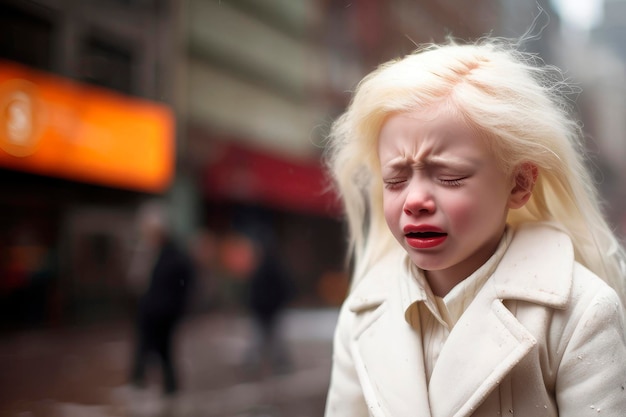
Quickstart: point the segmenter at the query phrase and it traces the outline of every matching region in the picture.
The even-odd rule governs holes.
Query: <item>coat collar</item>
[[[527,301],[563,310],[568,304],[572,283],[572,275],[574,264],[574,251],[571,239],[557,226],[551,223],[528,223],[517,228],[509,249],[500,263],[492,278],[496,292],[496,296],[500,299],[520,300]]]
[[[352,349],[360,378],[371,404],[378,404],[378,410],[372,409],[373,415],[414,415],[438,417],[449,416],[461,417],[471,415],[498,384],[531,350],[536,343],[535,339],[503,304],[502,300],[522,300],[559,309],[567,307],[570,294],[574,257],[572,244],[568,236],[553,225],[542,223],[517,227],[509,248],[491,277],[484,286],[451,332],[441,352],[427,388],[423,362],[423,355],[419,329],[414,329],[405,321],[403,308],[407,291],[402,287],[410,277],[399,253],[388,256],[370,271],[351,296],[350,309],[357,314],[366,311],[373,311],[361,324],[355,336]]]
[[[568,302],[572,283],[571,279],[574,261],[574,253],[571,239],[555,224],[546,222],[522,224],[514,229],[514,236],[507,251],[490,280],[494,283],[497,298],[504,300],[523,300],[560,309],[565,308]],[[422,301],[426,299],[425,291],[420,288],[407,288],[412,278],[404,263],[406,257],[404,251],[398,251],[389,254],[370,270],[356,288],[349,304],[350,311],[357,312],[377,307],[388,298],[391,284],[404,286],[401,292],[402,302],[407,297],[413,297],[406,305],[416,301]]]

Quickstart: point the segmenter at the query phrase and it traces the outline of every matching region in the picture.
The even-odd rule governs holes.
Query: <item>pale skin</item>
[[[392,233],[407,252],[412,262],[423,271],[435,296],[443,297],[455,286],[486,262],[494,252],[504,232],[508,210],[522,207],[530,197],[538,169],[517,169],[511,175],[502,170],[483,139],[456,114],[443,105],[430,109],[390,115],[379,133],[378,151],[384,188],[383,199],[385,218]]]

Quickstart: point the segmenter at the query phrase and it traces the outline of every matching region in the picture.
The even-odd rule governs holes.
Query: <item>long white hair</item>
[[[611,285],[624,300],[624,251],[604,218],[594,184],[584,162],[583,135],[566,97],[571,88],[556,68],[546,66],[534,55],[520,51],[515,43],[502,39],[484,38],[471,44],[461,44],[453,39],[444,44],[429,44],[402,58],[382,64],[360,82],[345,113],[336,120],[331,130],[326,159],[344,206],[349,229],[350,247],[354,262],[353,286],[370,266],[390,251],[399,248],[385,222],[382,205],[382,186],[377,151],[377,140],[382,125],[389,115],[423,109],[445,101],[458,111],[470,126],[486,139],[505,173],[509,174],[528,161],[538,168],[538,177],[531,198],[523,208],[509,211],[507,222],[512,225],[530,221],[550,221],[558,223],[573,241],[576,259]]]

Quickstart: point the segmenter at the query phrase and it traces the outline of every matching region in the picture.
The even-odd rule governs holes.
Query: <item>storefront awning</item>
[[[48,176],[113,187],[148,192],[162,192],[169,186],[173,175],[175,146],[174,119],[173,113],[166,105],[124,95],[42,72],[8,61],[0,61],[0,167]]]
[[[205,171],[203,188],[205,194],[209,199],[258,204],[285,210],[333,217],[339,213],[339,205],[334,193],[329,190],[329,180],[324,171],[320,161],[301,161],[291,160],[237,144],[225,143],[214,146],[213,156]]]

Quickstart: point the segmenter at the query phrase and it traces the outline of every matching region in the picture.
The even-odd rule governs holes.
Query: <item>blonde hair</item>
[[[583,159],[583,136],[579,125],[572,115],[566,96],[569,86],[557,69],[543,65],[536,56],[520,51],[517,44],[503,39],[485,38],[471,44],[461,44],[453,39],[444,44],[429,44],[402,58],[382,64],[359,83],[348,108],[334,123],[330,134],[326,157],[338,191],[342,198],[349,228],[350,246],[355,268],[352,286],[372,264],[398,247],[385,222],[382,205],[382,187],[377,151],[378,134],[387,117],[393,114],[428,108],[443,102],[447,103],[486,139],[504,171],[510,174],[527,162],[536,166],[539,174],[531,198],[523,208],[509,211],[507,222],[512,225],[530,221],[551,221],[557,223],[572,239],[577,260],[607,282],[625,299],[623,288],[624,252],[603,216],[596,190]]]

